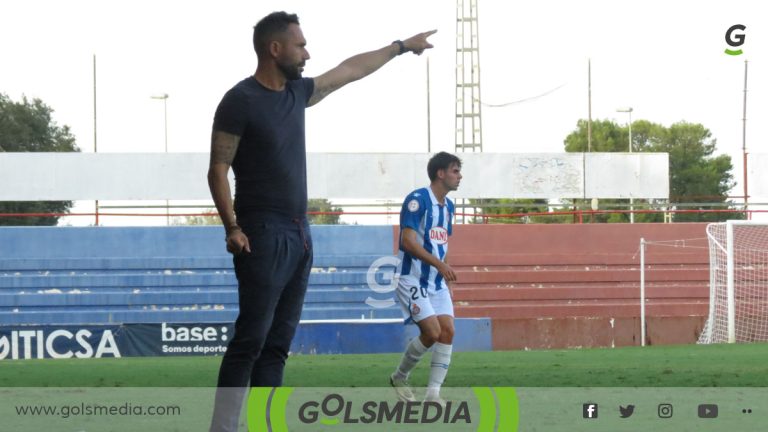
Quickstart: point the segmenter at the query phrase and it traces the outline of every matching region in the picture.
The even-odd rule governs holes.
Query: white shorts
[[[449,289],[442,289],[435,292],[429,292],[425,289],[410,284],[404,285],[401,280],[397,287],[397,295],[406,324],[420,321],[432,315],[448,315],[453,317],[454,313],[452,300]]]

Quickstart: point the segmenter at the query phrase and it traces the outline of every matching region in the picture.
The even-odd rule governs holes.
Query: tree
[[[592,122],[592,143],[590,148],[588,141],[588,122],[580,119],[577,123],[577,129],[566,137],[564,143],[566,152],[628,152],[628,135],[619,125],[608,120],[597,120]],[[621,213],[595,214],[590,220],[597,222],[629,222],[629,215]],[[599,199],[599,205],[601,210],[621,209],[626,210],[629,200],[607,199]],[[578,199],[570,200],[574,206],[581,204],[590,209],[592,202],[584,202]]]
[[[80,151],[68,126],[59,126],[52,118],[53,109],[37,98],[30,100],[25,97],[19,102],[12,101],[7,95],[0,93],[0,151],[11,152],[76,152]],[[37,202],[19,201],[17,202],[0,202],[0,214],[7,213],[68,213],[73,204],[72,201],[41,201]],[[0,217],[0,225],[56,225],[58,221],[58,216],[41,216],[37,217]]]
[[[328,225],[335,224],[341,224],[340,220],[340,215],[336,214],[310,214],[314,212],[326,213],[324,212],[342,212],[342,208],[333,208],[331,203],[325,199],[308,199],[308,219],[311,224],[319,225],[322,224]],[[187,216],[174,218],[172,224],[175,225],[221,225],[222,223],[218,213],[213,212],[198,216]]]
[[[172,221],[172,225],[180,226],[187,225],[223,225],[220,216],[215,212],[211,212],[203,215],[196,216],[192,216],[174,217]]]
[[[496,215],[497,217],[489,218],[489,223],[507,223],[511,224],[532,223],[563,223],[568,221],[568,216],[542,215],[538,213],[547,213],[549,210],[549,203],[547,199],[469,199],[471,204],[481,209],[481,214],[491,216]],[[522,215],[517,217],[502,217],[498,215],[509,215],[511,214]]]
[[[701,125],[684,122],[678,122],[666,129],[661,137],[654,136],[652,142],[648,144],[649,151],[669,152],[670,168],[670,200],[675,203],[694,205],[693,209],[724,208],[733,208],[733,203],[727,200],[729,190],[736,185],[731,172],[733,168],[730,156],[726,155],[713,156],[716,146],[716,139],[712,138],[710,131]],[[742,219],[746,216],[742,213],[680,213],[674,216],[676,221],[720,221],[730,219]]]
[[[615,152],[628,151],[628,135],[616,124],[608,120],[597,120],[592,122],[592,142],[591,149],[589,148],[587,132],[589,123],[585,120],[579,120],[577,123],[577,129],[566,137],[564,143],[566,152],[586,152],[589,150],[593,152]]]
[[[700,124],[695,124],[682,121],[667,127],[644,120],[640,120],[632,122],[632,152],[665,152],[669,154],[670,201],[684,208],[693,208],[702,210],[711,209],[733,208],[734,203],[727,201],[727,193],[734,186],[731,159],[728,155],[713,156],[716,146],[716,139],[712,138],[710,131]],[[592,124],[593,137],[592,151],[613,152],[628,152],[628,127],[619,125],[607,120],[599,120]],[[577,123],[577,129],[566,137],[564,143],[566,152],[583,152],[587,150],[587,122],[580,119]],[[676,221],[714,221],[745,218],[743,213],[680,213],[674,216]],[[664,220],[660,213],[637,214],[635,220],[639,222],[656,222]],[[608,222],[617,222],[629,220],[626,214],[598,215],[598,220]],[[664,202],[636,200],[637,204],[660,210],[665,206]],[[627,200],[600,200],[601,208],[609,208]]]
[[[315,225],[334,225],[341,224],[340,219],[340,214],[315,214],[318,213],[341,212],[344,210],[339,207],[333,207],[331,202],[326,199],[308,199],[308,208],[307,210],[309,223]]]

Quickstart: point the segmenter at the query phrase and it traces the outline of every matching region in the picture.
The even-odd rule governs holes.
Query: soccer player
[[[431,367],[425,400],[443,403],[439,393],[447,373],[451,358],[454,329],[454,311],[448,283],[456,280],[456,273],[448,263],[448,239],[452,232],[452,220],[455,213],[454,203],[447,197],[448,192],[457,190],[462,178],[460,159],[454,155],[440,151],[429,160],[427,170],[431,185],[411,192],[405,199],[401,210],[400,223],[399,257],[397,294],[406,323],[417,323],[421,334],[410,341],[396,370],[390,377],[390,382],[401,400],[410,401],[416,400],[408,383],[409,374],[427,351],[432,347]]]
[[[223,96],[214,116],[208,181],[212,196],[226,231],[226,248],[234,257],[234,266],[238,284],[239,314],[235,323],[234,335],[222,360],[218,378],[218,387],[211,431],[236,430],[245,387],[271,387],[282,385],[283,371],[290,346],[298,325],[313,259],[312,241],[306,216],[307,193],[305,135],[305,108],[315,105],[331,93],[349,83],[369,75],[397,56],[407,52],[418,54],[433,47],[426,39],[436,31],[425,32],[349,58],[325,73],[314,78],[302,78],[305,62],[310,58],[297,15],[275,12],[263,18],[254,28],[253,44],[259,61],[255,73],[239,82]],[[227,176],[230,166],[235,174],[235,199],[233,204]],[[224,65],[227,59],[217,59]]]

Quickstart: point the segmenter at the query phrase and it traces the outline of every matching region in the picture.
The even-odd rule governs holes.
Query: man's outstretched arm
[[[360,79],[374,72],[399,54],[401,50],[399,43],[393,43],[380,49],[356,55],[347,59],[334,68],[319,76],[314,78],[314,90],[307,106],[314,105],[331,93],[349,83]],[[426,39],[438,30],[423,32],[402,41],[403,49],[419,55],[425,50],[434,47]]]

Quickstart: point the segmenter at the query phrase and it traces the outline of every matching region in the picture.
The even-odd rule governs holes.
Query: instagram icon
[[[673,408],[672,404],[665,403],[663,404],[659,404],[658,407],[658,417],[661,418],[671,418],[673,415]]]

